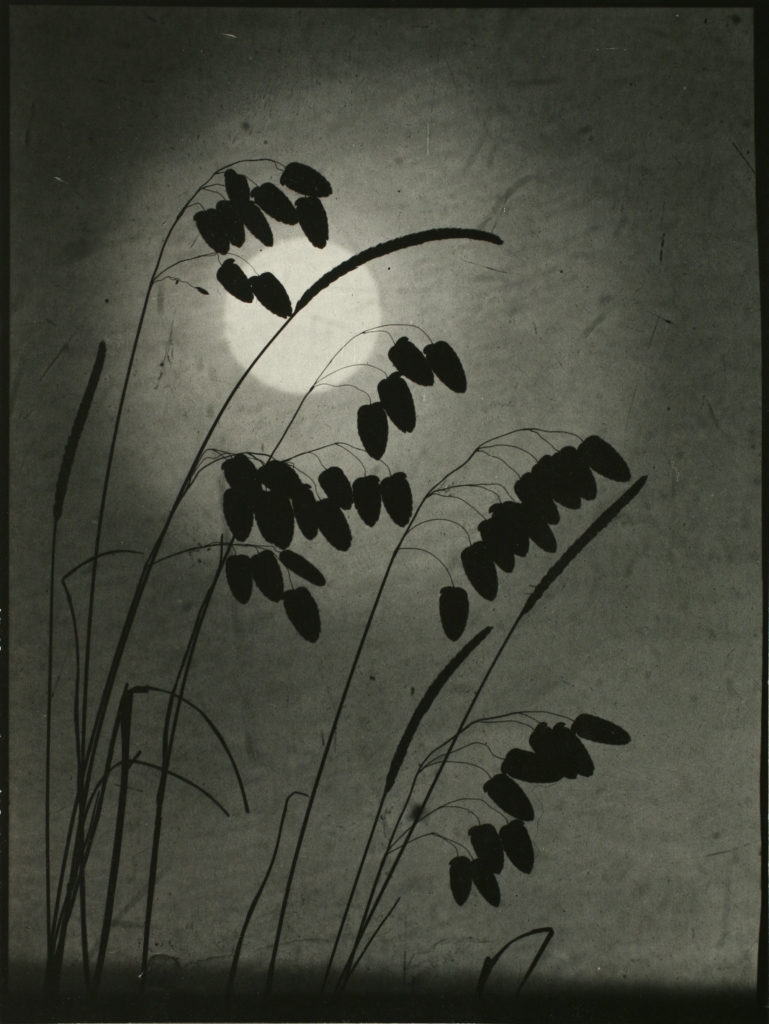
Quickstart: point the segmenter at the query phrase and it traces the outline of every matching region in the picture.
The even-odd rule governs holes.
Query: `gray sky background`
[[[12,188],[12,861],[12,959],[35,975],[44,954],[42,799],[50,508],[61,455],[100,338],[108,344],[107,362],[72,477],[60,542],[60,571],[88,557],[111,424],[142,300],[161,240],[187,196],[219,166],[252,156],[310,163],[334,185],[327,207],[332,241],[352,252],[406,232],[444,226],[494,229],[505,244],[437,243],[370,264],[384,322],[411,323],[456,346],[468,374],[467,395],[436,388],[418,395],[416,432],[392,437],[385,458],[420,494],[487,437],[525,426],[604,436],[649,483],[634,502],[547,593],[502,658],[481,703],[487,716],[515,707],[602,715],[631,732],[629,747],[595,749],[595,776],[535,790],[535,869],[529,878],[505,868],[498,911],[474,896],[458,909],[448,890],[449,844],[426,838],[405,857],[392,891],[402,902],[370,951],[359,985],[381,976],[418,990],[473,985],[483,959],[519,932],[551,924],[557,933],[530,983],[752,985],[759,911],[758,785],[760,638],[759,310],[755,226],[750,12],[737,10],[278,10],[23,6],[11,10]],[[301,548],[329,578],[318,598],[324,628],[317,646],[300,642],[277,607],[256,599],[242,608],[220,587],[203,634],[187,694],[213,716],[237,756],[253,806],[245,816],[224,756],[192,717],[183,719],[174,766],[214,792],[233,814],[229,819],[181,785],[169,792],[151,952],[226,968],[246,909],[269,858],[283,799],[310,785],[347,668],[398,530],[384,521],[372,531],[356,520],[352,550],[340,556],[321,540]],[[307,979],[322,968],[393,749],[424,688],[454,651],[438,627],[437,599],[447,575],[435,560],[413,552],[401,556],[364,653],[313,819],[287,920],[278,976],[293,966]],[[103,545],[148,550],[208,423],[240,372],[222,331],[227,301],[215,281],[215,261],[200,260],[185,277],[211,296],[166,281],[151,299],[117,451]],[[169,686],[214,562],[211,554],[174,559],[157,568],[120,680]],[[552,559],[539,552],[503,581],[494,606],[473,597],[467,636],[489,623],[495,632],[443,693],[414,746],[419,756],[450,733],[505,628]],[[136,772],[109,965],[137,965],[155,780]],[[223,449],[270,449],[297,399],[256,379],[242,388],[213,443]],[[57,616],[54,826],[60,842],[73,784],[70,712],[74,661],[63,594]],[[283,454],[354,436],[359,392],[341,387],[310,398]],[[103,677],[140,563],[129,555],[106,562],[99,578],[94,666]],[[220,472],[211,469],[182,506],[165,551],[215,541],[223,529]],[[272,883],[250,927],[243,972],[263,972],[281,892]],[[622,491],[605,481],[593,506],[561,517],[559,551]],[[460,577],[461,530],[440,524],[421,538]],[[146,697],[135,728],[146,756],[156,751],[161,703]],[[446,778],[444,800],[480,791],[483,773],[469,768]],[[433,819],[448,838],[464,841],[472,816],[448,811]],[[177,259],[202,250],[188,215],[169,250]],[[332,299],[342,345],[355,282]],[[496,985],[517,980],[532,952],[501,962]],[[512,727],[483,737],[497,753],[526,740]],[[471,509],[446,499],[435,513],[475,524]],[[106,869],[97,847],[91,888],[95,915]],[[496,463],[466,479],[512,483]],[[377,374],[363,368],[348,381],[372,392]],[[313,343],[298,317],[286,346]],[[88,581],[81,574],[72,591],[84,616]],[[290,841],[277,859],[275,883],[286,876]],[[386,367],[386,337],[367,358]],[[297,806],[288,817],[289,840],[300,822]],[[266,163],[250,174],[278,182]]]

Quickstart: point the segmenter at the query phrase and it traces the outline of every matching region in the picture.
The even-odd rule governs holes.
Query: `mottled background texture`
[[[414,434],[391,433],[387,464],[407,472],[417,496],[487,437],[523,426],[605,436],[649,483],[545,596],[504,653],[480,702],[482,715],[523,708],[604,715],[630,731],[629,747],[595,749],[595,776],[533,789],[535,868],[529,877],[504,869],[498,910],[474,895],[459,909],[447,887],[451,846],[435,837],[414,844],[391,887],[401,902],[364,960],[354,984],[426,991],[472,988],[483,960],[516,934],[549,924],[556,935],[530,982],[531,990],[561,983],[747,988],[754,983],[759,910],[760,448],[759,310],[754,202],[751,11],[735,10],[352,10],[38,6],[12,7],[11,929],[14,985],[38,984],[44,959],[43,768],[50,509],[61,455],[100,339],[107,343],[107,363],[75,464],[60,533],[60,572],[89,556],[112,421],[145,289],[161,241],[186,197],[220,165],[254,156],[309,163],[331,180],[330,238],[351,252],[405,232],[448,225],[497,230],[505,245],[444,241],[370,264],[385,322],[411,323],[457,347],[470,383],[463,397],[438,387],[420,392]],[[343,556],[321,541],[299,545],[329,577],[318,597],[324,629],[316,646],[300,641],[278,606],[256,598],[241,607],[221,585],[206,620],[187,692],[218,723],[240,765],[253,810],[246,816],[222,751],[192,712],[183,715],[173,767],[213,792],[231,812],[229,819],[188,786],[170,784],[150,952],[194,984],[226,972],[244,913],[268,863],[284,796],[309,787],[350,661],[398,531],[388,520],[369,530],[352,513],[353,549]],[[322,971],[393,749],[422,692],[455,649],[440,631],[436,599],[448,578],[437,561],[415,551],[400,556],[362,657],[315,809],[286,920],[275,986],[313,985]],[[102,545],[148,550],[208,423],[240,372],[222,333],[227,298],[215,282],[215,260],[192,262],[185,278],[211,295],[165,281],[152,294],[117,447]],[[156,568],[121,671],[120,683],[170,685],[216,557],[213,551],[173,559]],[[104,985],[116,987],[137,976],[156,778],[138,767],[132,774],[126,838]],[[468,634],[492,624],[492,635],[449,684],[417,736],[409,765],[451,732],[507,626],[553,557],[534,552],[503,581],[495,604],[473,597]],[[74,653],[64,594],[57,588],[52,852],[59,858],[74,784],[71,720]],[[296,405],[296,397],[253,379],[239,392],[213,443],[224,450],[270,449]],[[102,681],[141,561],[128,554],[106,560],[98,578],[92,686]],[[341,439],[354,442],[359,392],[345,387],[312,396],[286,443],[285,454]],[[243,948],[243,984],[263,978],[302,801],[288,813],[286,841]],[[183,504],[163,551],[216,541],[223,529],[221,472],[209,470]],[[157,759],[161,698],[137,698],[134,746]],[[461,579],[462,530],[440,522],[421,539]],[[622,491],[605,481],[594,504],[561,517],[559,551]],[[88,894],[95,937],[109,844],[106,828],[94,851]],[[459,766],[442,783],[443,800],[481,796],[482,771]],[[516,945],[500,964],[489,987],[516,984],[534,952]],[[445,837],[466,842],[472,814],[447,810],[431,819]],[[177,259],[203,251],[188,214],[168,251]],[[454,517],[473,531],[476,513],[458,501],[436,500],[434,516]],[[527,737],[511,726],[482,735],[497,754]],[[489,459],[473,479],[511,485],[514,475]],[[73,601],[84,630],[87,574],[72,578]],[[337,292],[341,345],[353,279]],[[376,373],[361,367],[349,381],[371,391]],[[368,361],[386,365],[387,338],[382,335]],[[78,963],[78,926],[73,923],[67,961]],[[312,345],[298,317],[290,344]],[[278,180],[268,164],[255,165],[255,180]],[[491,770],[493,755],[477,747],[474,760]],[[485,820],[496,820],[488,807],[467,802]],[[550,449],[527,435],[535,456]]]

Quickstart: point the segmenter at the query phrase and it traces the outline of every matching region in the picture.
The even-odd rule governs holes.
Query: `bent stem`
[[[113,841],[113,849],[104,912],[101,937],[92,982],[93,992],[97,991],[99,987],[106,955],[113,914],[120,860],[128,792],[128,782],[130,767],[130,742],[133,696],[132,690],[126,689],[123,694],[118,712],[121,736],[121,772],[118,805]],[[80,888],[82,894],[85,888],[83,879]]]
[[[192,195],[177,214],[162,243],[144,298],[124,378],[109,449],[97,520],[90,580],[82,682],[82,698],[80,734],[83,746],[87,732],[88,690],[97,569],[100,556],[100,545],[112,466],[127,391],[152,289],[157,279],[158,272],[166,247],[175,228],[202,189],[218,174],[233,164],[216,170]],[[98,743],[104,714],[94,724],[93,743],[89,743],[89,756],[80,761],[74,810],[77,815],[76,839],[73,857],[83,854],[84,803],[90,783],[93,767],[92,748]],[[49,819],[50,797],[50,710],[49,706],[46,746],[46,887],[49,937],[56,929],[56,922],[50,917],[50,832]],[[85,418],[103,364],[105,348],[102,341],[99,354],[89,387],[91,393],[78,415],[83,412]],[[64,494],[58,492],[61,486],[66,493],[68,469],[64,479],[59,478],[54,514],[55,521],[60,517]],[[48,963],[55,955],[54,946],[49,938],[48,949]],[[67,869],[65,857],[61,867],[60,876],[61,881]],[[52,666],[53,651],[51,634],[49,658]],[[49,997],[55,995],[46,983],[46,992]],[[87,945],[83,954],[87,958]],[[53,566],[54,548],[52,555],[52,576]],[[53,984],[58,987],[58,977]],[[51,601],[51,625],[52,621],[52,605]],[[74,459],[74,450],[70,453]]]
[[[272,856],[262,881],[247,911],[236,946],[228,979],[225,999],[229,1002],[232,992],[244,940],[253,914],[270,877],[278,853],[282,832],[290,801],[293,796],[302,796],[307,798],[307,794],[300,791],[293,791],[285,800]]]
[[[507,949],[516,942],[533,935],[544,934],[546,935],[517,989],[516,996],[518,996],[544,953],[547,946],[554,936],[554,929],[550,926],[530,930],[510,940],[492,957],[487,957],[482,967],[476,988],[476,996],[481,996],[493,968]]]
[[[94,809],[84,840],[81,855],[75,849],[69,867],[69,879],[64,893],[64,872],[69,856],[69,851],[76,825],[76,813],[79,809],[78,801],[73,805],[63,855],[63,868],[60,874],[56,898],[53,911],[53,934],[54,946],[51,956],[46,965],[45,984],[46,1001],[53,1000],[58,989],[63,961],[67,927],[78,893],[82,891],[82,884],[85,867],[96,830],[96,826],[103,804],[108,774],[107,771],[92,793],[84,802],[84,814],[88,813],[91,803],[95,799]],[[107,763],[111,766],[118,732],[123,722],[123,715],[117,714],[108,746]]]
[[[401,897],[398,897],[390,909],[385,915],[382,920],[374,931],[353,965],[352,970],[356,968],[365,955],[381,929],[399,904]]]
[[[145,588],[161,547],[175,514],[194,478],[197,467],[219,422],[252,369],[294,318],[321,291],[346,274],[372,260],[408,247],[439,240],[468,238],[502,244],[497,235],[470,229],[449,228],[419,232],[398,238],[363,251],[319,278],[302,296],[293,312],[265,344],[234,385],[211,424],[195,456],[150,553],[142,569],[112,658],[85,751],[83,778],[73,811],[77,816],[76,841],[73,857],[80,861],[83,857],[84,801],[93,773],[97,748],[107,710],[122,659]],[[99,561],[99,550],[112,464],[126,394],[152,287],[155,283],[163,254],[172,232],[201,189],[225,168],[220,168],[193,195],[180,210],[163,242],[144,300],[121,393],[108,456],[98,518],[90,584],[83,684],[82,733],[85,745],[87,717],[87,670],[89,665],[95,595],[96,572]],[[67,913],[67,919],[60,922],[63,939],[69,917]],[[85,861],[81,868],[75,870],[76,877],[82,877]],[[102,809],[100,805],[94,808],[97,821]],[[284,906],[281,916],[280,927],[285,910]]]
[[[45,815],[45,867],[47,944],[45,992],[47,996],[49,968],[55,958],[55,917],[52,913],[51,900],[50,830],[53,682],[54,587],[58,522],[62,515],[70,478],[77,451],[106,358],[106,344],[102,339],[97,349],[97,353],[87,385],[76,414],[64,451],[55,488],[50,566],[46,706],[45,783],[44,809]],[[79,723],[79,652],[76,634],[76,676],[74,702],[77,799],[82,800],[82,753]],[[87,990],[90,986],[90,977],[86,920],[85,890],[81,890],[81,936],[84,977]]]
[[[409,523],[395,547],[386,567],[357,648],[337,706],[335,714],[317,770],[295,848],[281,906],[264,992],[265,999],[271,992],[277,956],[284,921],[293,881],[306,830],[323,773],[358,663],[367,639],[384,590],[396,558],[407,536],[424,504],[447,479],[467,465],[477,452],[477,447],[463,462],[449,472],[432,488],[426,492],[414,511]]]
[[[250,812],[247,796],[241,775],[234,757],[222,734],[208,715],[197,705],[188,699],[163,688],[146,685],[132,688],[134,693],[145,693],[154,692],[163,693],[195,710],[203,719],[212,731],[222,747],[230,762],[238,784],[243,802],[245,814]]]
[[[164,803],[174,741],[185,689],[198,640],[208,609],[227,557],[233,546],[235,538],[231,538],[226,550],[220,551],[220,558],[212,581],[206,592],[196,617],[192,632],[185,650],[175,682],[167,703],[163,734],[161,773],[156,796],[156,808],[148,882],[142,949],[141,976],[142,988],[145,983],[148,964],[150,934],[158,865]]]
[[[640,478],[597,518],[547,571],[529,596],[499,647],[472,698],[456,731],[446,746],[446,750],[432,780],[422,803],[426,806],[440,779],[443,771],[491,674],[520,622],[567,567],[596,536],[609,525],[624,507],[632,501],[646,483],[647,476]],[[372,899],[378,879],[390,850],[385,851],[370,896],[367,908],[363,915],[353,947],[336,987],[343,991],[352,972],[358,947],[398,866],[410,839],[419,822],[417,817],[406,832],[406,840],[399,850],[376,896]]]
[[[378,807],[372,819],[372,823],[340,923],[321,986],[321,995],[324,992],[343,931],[385,801],[394,783],[403,761],[409,744],[424,713],[422,707],[427,697],[431,697],[427,707],[437,694],[470,655],[486,638],[491,631],[491,627],[486,627],[480,631],[453,657],[436,678],[417,708],[408,725],[394,756],[383,790]]]
[[[319,292],[346,274],[372,260],[402,249],[436,240],[470,238],[501,244],[501,239],[494,235],[469,229],[435,229],[401,237],[366,250],[324,275],[304,293],[293,312],[270,338],[244,371],[231,390],[214,418],[201,443],[158,537],[142,569],[108,674],[87,752],[92,760],[94,741],[98,735],[121,660],[145,587],[161,546],[175,514],[193,479],[198,465],[215,430],[238,391],[259,361],[302,308],[306,307]],[[93,575],[97,563],[95,559],[91,570]],[[192,199],[177,217],[176,223]],[[143,308],[145,312],[149,291]]]

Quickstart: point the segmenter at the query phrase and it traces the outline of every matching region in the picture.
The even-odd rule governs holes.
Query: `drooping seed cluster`
[[[623,745],[630,742],[630,735],[619,726],[593,715],[580,714],[569,729],[561,722],[552,727],[540,721],[529,736],[530,749],[512,748],[501,762],[501,770],[484,784],[483,791],[510,820],[500,827],[485,823],[472,826],[467,832],[476,858],[460,855],[451,859],[449,866],[449,879],[452,895],[460,906],[466,902],[474,885],[484,900],[496,907],[500,905],[501,895],[496,876],[502,871],[506,857],[520,872],[531,873],[534,862],[534,849],[525,823],[534,820],[534,810],[528,796],[519,783],[553,783],[565,779],[593,776],[594,764],[582,740],[613,745]]]
[[[416,413],[412,394],[405,378],[421,386],[432,386],[435,377],[455,393],[465,393],[467,386],[466,376],[460,360],[453,348],[445,340],[427,344],[422,351],[406,337],[400,337],[389,350],[388,356],[396,370],[378,384],[379,401],[359,407],[357,417],[358,434],[365,450],[373,459],[381,459],[386,449],[388,440],[388,419],[400,432],[409,433],[415,429]]]
[[[527,555],[531,543],[550,554],[557,551],[557,541],[552,529],[560,520],[559,505],[568,509],[579,509],[583,500],[588,501],[596,498],[597,488],[594,473],[614,481],[625,482],[632,476],[626,463],[609,443],[593,434],[576,447],[569,445],[539,459],[531,470],[523,474],[513,486],[517,499],[494,503],[489,508],[489,515],[478,524],[479,539],[463,549],[460,555],[465,576],[478,595],[488,601],[495,600],[498,590],[498,569],[507,574],[512,573],[516,559]],[[449,639],[456,640],[463,634],[469,615],[468,593],[461,587],[451,586],[440,589],[439,610],[442,626]]]
[[[290,549],[296,527],[311,542],[320,534],[338,551],[348,551],[353,539],[345,513],[354,507],[361,520],[371,528],[378,522],[383,506],[392,521],[402,528],[409,524],[414,504],[407,474],[397,471],[383,478],[367,472],[350,482],[342,467],[334,465],[323,470],[316,479],[324,498],[301,477],[290,461],[269,459],[258,465],[244,453],[239,453],[221,463],[229,487],[223,494],[224,517],[236,541],[246,542],[255,525],[266,544],[281,550],[277,557],[273,550],[263,550],[252,556],[235,554],[228,557],[225,568],[227,581],[235,598],[244,604],[250,600],[254,583],[268,600],[282,602],[289,619],[302,637],[314,643],[320,635],[320,616],[315,600],[306,587],[286,588],[281,567],[317,586],[322,586],[326,579],[314,565]],[[381,402],[359,409],[358,426],[368,454],[378,459],[386,447],[388,417],[402,430],[414,430],[415,420],[413,400],[404,376],[429,387],[436,376],[454,391],[465,391],[466,381],[460,361],[448,342],[436,342],[421,351],[404,336],[387,353],[396,370],[379,385]],[[376,407],[384,418],[384,440],[380,449],[372,445],[370,435],[361,424],[361,412]]]
[[[318,497],[312,485],[303,480],[291,462],[270,459],[257,466],[246,454],[239,453],[221,463],[229,487],[223,494],[223,509],[226,521],[236,541],[244,543],[256,527],[268,547],[251,556],[237,554],[229,555],[225,568],[227,581],[235,598],[245,604],[250,600],[253,584],[272,602],[282,601],[289,620],[304,639],[315,642],[320,634],[320,617],[314,598],[305,587],[289,588],[285,586],[282,568],[316,586],[325,585],[325,576],[310,561],[290,548],[296,528],[311,542],[320,534],[335,550],[348,551],[352,542],[352,534],[344,511],[355,507],[361,519],[371,527],[378,521],[382,504],[395,524],[406,525],[411,515],[412,495],[405,473],[395,473],[381,480],[373,475],[360,477],[351,483],[340,466],[331,466],[317,477],[324,497]]]
[[[325,248],[329,235],[327,215],[321,199],[332,194],[331,185],[320,173],[305,165],[293,162],[287,165],[280,178],[280,185],[302,195],[293,202],[280,188],[269,181],[250,189],[248,178],[231,168],[224,172],[224,183],[228,198],[219,201],[214,208],[205,209],[195,214],[194,219],[203,240],[217,253],[225,256],[233,245],[238,248],[245,244],[246,230],[266,246],[273,246],[273,233],[267,218],[289,225],[298,224],[312,245],[318,248]],[[286,318],[292,314],[292,303],[281,282],[269,272],[248,277],[238,263],[231,257],[222,263],[217,274],[220,284],[238,300],[249,303],[255,298],[274,315]]]

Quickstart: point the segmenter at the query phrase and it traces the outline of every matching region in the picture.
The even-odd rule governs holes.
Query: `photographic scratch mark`
[[[583,330],[582,335],[583,339],[586,339],[606,318],[606,313],[601,313]]]
[[[62,346],[45,369],[39,378],[39,383],[43,379],[50,369],[62,354],[67,350],[69,342],[74,336],[74,332]]]
[[[521,367],[517,365],[513,365],[513,369],[528,379],[531,379],[531,375],[528,373]]]
[[[253,740],[250,733],[246,732],[244,736],[244,745],[246,752],[251,760],[255,761],[257,757],[256,751],[254,747]]]
[[[149,15],[145,15],[148,19],[157,24],[158,23],[156,19]]]
[[[156,390],[163,376],[166,361],[170,364],[173,360],[173,332],[174,320],[173,317],[169,330],[169,334],[164,353],[163,358],[160,363],[160,372],[156,381],[155,390]]]
[[[637,390],[637,384],[634,388],[631,398],[624,428],[624,432],[626,436],[629,421],[632,410],[633,405]]]
[[[656,319],[651,333],[649,341],[646,345],[650,345],[653,340],[659,322],[661,318],[658,315]]]
[[[513,195],[531,181],[534,180],[535,175],[529,174],[519,179],[502,194],[495,202],[491,212],[481,223],[480,228],[483,229],[492,219],[494,210],[497,211],[493,219],[491,230],[494,231],[501,216],[505,214],[507,203]]]
[[[627,198],[629,187],[631,171],[628,167],[624,182],[617,223],[613,232],[612,237],[616,238],[619,233],[628,221],[625,215],[625,205]]]
[[[224,37],[236,39],[237,38],[234,34],[223,32],[220,34]]]
[[[680,480],[680,474],[678,470],[674,465],[672,458],[670,461],[671,469],[675,472],[676,476],[676,482],[677,484]]]
[[[721,434],[729,440],[731,439],[721,426],[717,418],[707,397],[708,396],[703,395],[703,403],[700,404],[702,409],[702,404],[706,404],[709,410],[710,414],[717,429]]]
[[[112,84],[107,80],[92,76],[91,79],[92,81],[96,81],[103,84]]]
[[[734,847],[723,850],[716,851],[704,855],[705,857],[709,857],[721,855],[738,850],[740,850],[753,845],[752,841]]]
[[[463,174],[466,174],[477,157],[485,142],[488,136],[488,128],[484,128],[483,133],[480,139],[463,168]]]
[[[58,181],[61,183],[65,184],[69,184],[63,179],[55,175],[54,176],[54,180]]]
[[[499,273],[508,274],[509,272],[503,269],[495,268],[472,261],[469,260],[464,257],[459,257],[465,262],[489,270],[494,271]]]
[[[665,241],[665,233],[664,229],[666,201],[663,197],[662,209],[660,217],[660,224],[661,238],[659,260],[660,268],[663,261],[663,253]]]
[[[431,97],[430,108],[427,121],[427,138],[426,142],[427,148],[427,158],[430,154],[430,136],[431,124],[434,108],[437,83],[437,65],[440,60],[440,47],[439,45],[436,61],[436,66],[433,71],[432,93]]]
[[[708,399],[707,400],[707,396],[703,395],[701,407],[706,404],[710,412],[714,422],[717,428],[720,428],[716,417]]]
[[[672,326],[676,326],[674,322],[658,314],[655,314],[655,323],[650,336],[649,341],[646,345],[650,345],[653,340],[657,328],[660,321]]]
[[[734,141],[730,139],[731,144],[735,149],[739,155],[746,164],[755,177],[755,170],[748,160],[734,142]]]
[[[452,68],[445,56],[443,59],[450,74],[455,90],[459,92],[459,85],[458,85]]]
[[[556,84],[560,81],[560,77],[549,77],[551,78],[533,79],[514,79],[510,80],[510,85],[515,88],[522,87],[538,87]]]

